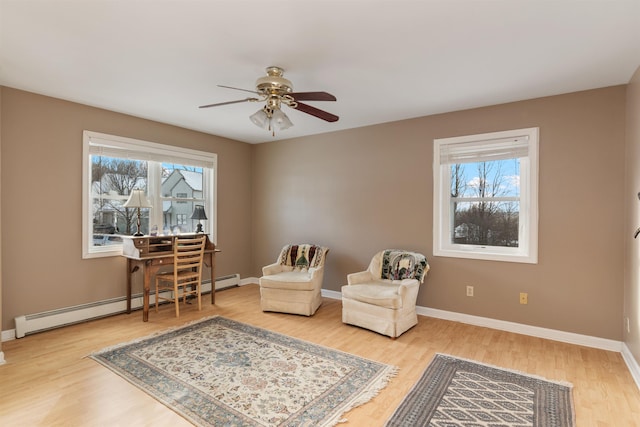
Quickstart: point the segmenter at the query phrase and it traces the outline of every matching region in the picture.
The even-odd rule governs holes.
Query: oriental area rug
[[[386,423],[386,427],[418,427],[422,426],[447,427],[506,427],[519,426],[554,427],[571,427],[575,425],[574,409],[571,394],[572,384],[552,382],[539,378],[437,353],[422,376]]]
[[[182,327],[99,351],[89,356],[121,376],[197,426],[332,426],[342,421],[342,414],[372,399],[397,372],[397,368],[221,317],[215,316]]]

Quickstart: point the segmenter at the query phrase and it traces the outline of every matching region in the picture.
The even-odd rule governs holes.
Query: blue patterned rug
[[[437,354],[413,388],[387,422],[386,427],[418,427],[422,426],[445,427],[520,427],[525,426],[548,427],[574,427],[574,411],[570,384],[551,382],[543,379],[441,354]]]
[[[194,424],[200,426],[331,426],[341,421],[342,414],[372,399],[397,372],[397,368],[217,316],[176,329],[97,352],[90,357],[134,384]]]

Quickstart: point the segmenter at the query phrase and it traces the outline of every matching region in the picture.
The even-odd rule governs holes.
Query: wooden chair
[[[172,301],[175,305],[176,317],[179,317],[179,302],[181,297],[186,304],[188,296],[193,295],[197,298],[198,310],[201,310],[201,289],[203,257],[206,240],[206,235],[200,235],[198,236],[180,237],[176,238],[174,246],[174,258],[173,271],[156,275],[155,284],[155,310],[158,311],[158,305],[160,300]],[[164,291],[171,291],[174,298],[167,298],[160,295]]]

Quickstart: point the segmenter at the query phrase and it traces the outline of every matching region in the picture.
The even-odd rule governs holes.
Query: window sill
[[[537,264],[537,255],[534,256],[521,253],[509,253],[493,251],[489,248],[483,248],[483,251],[473,250],[439,249],[434,251],[434,256],[443,257],[461,258],[493,261],[522,263]]]

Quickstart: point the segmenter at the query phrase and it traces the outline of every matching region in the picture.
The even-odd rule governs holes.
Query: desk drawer
[[[148,239],[142,239],[134,238],[133,241],[135,247],[140,248],[148,248]]]
[[[165,265],[172,265],[173,263],[173,256],[168,256],[166,257],[156,258],[152,258],[150,264],[154,266]]]

